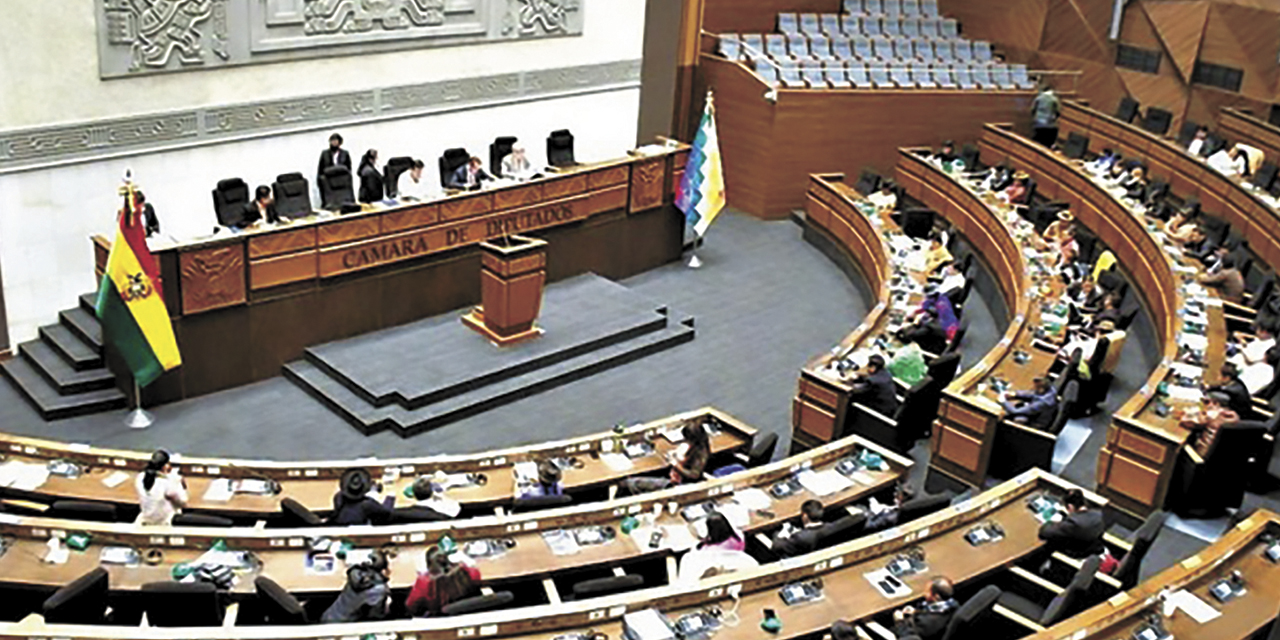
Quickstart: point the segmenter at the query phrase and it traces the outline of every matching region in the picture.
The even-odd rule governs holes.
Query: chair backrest
[[[957,609],[948,624],[942,640],[959,640],[970,636],[965,634],[984,617],[989,613],[999,598],[1002,592],[1000,588],[994,585],[984,587]]]
[[[45,516],[51,518],[74,520],[84,520],[100,522],[115,522],[117,518],[117,508],[114,504],[89,501],[75,500],[55,500],[51,505]]]
[[[821,59],[829,59],[832,57],[831,48],[831,43],[830,39],[823,35],[815,35],[810,37],[809,48],[811,56]]]
[[[895,57],[900,60],[907,61],[914,59],[914,51],[910,39],[903,37],[897,37],[892,40],[892,45]]]
[[[824,13],[820,15],[821,29],[822,32],[830,37],[843,35],[843,31],[841,27],[840,14],[830,13]]]
[[[910,16],[915,16],[920,15],[921,11],[919,0],[901,0],[902,8],[902,14]]]
[[[864,12],[863,4],[862,0],[843,0],[842,7],[845,13],[854,14],[860,14]]]
[[[921,11],[925,16],[936,17],[940,15],[938,7],[937,0],[921,0]]]
[[[904,36],[915,37],[920,36],[920,19],[917,17],[909,17],[901,19],[901,31]]]
[[[1119,102],[1116,113],[1116,118],[1126,123],[1131,123],[1138,113],[1139,105],[1138,101],[1128,96],[1124,96]]]
[[[918,496],[903,503],[899,513],[899,524],[903,524],[939,511],[947,507],[950,503],[954,496],[949,492],[944,492],[938,494]]]
[[[296,172],[278,175],[272,186],[273,195],[278,215],[284,218],[296,218],[311,215],[312,211],[309,182],[301,173]]]
[[[823,65],[824,69],[824,80],[833,87],[840,88],[847,88],[850,84],[844,67],[842,63],[834,62],[828,62]]]
[[[994,58],[991,44],[986,41],[974,41],[972,46],[975,59],[982,62],[991,62]]]
[[[1052,599],[1038,622],[1041,626],[1048,627],[1078,612],[1081,608],[1082,601],[1089,592],[1101,562],[1101,557],[1095,555],[1084,560],[1066,588]]]
[[[939,385],[945,387],[953,381],[957,373],[961,359],[961,353],[953,351],[951,352],[942,354],[929,363],[928,368],[928,375],[934,379]]]
[[[1069,133],[1067,138],[1063,145],[1062,151],[1064,156],[1070,159],[1082,159],[1087,151],[1089,141],[1088,137],[1083,135],[1078,132],[1073,131]]]
[[[778,31],[785,34],[799,33],[799,22],[797,14],[793,13],[779,13],[777,20]]]
[[[1131,543],[1131,547],[1119,564],[1112,576],[1121,583],[1121,590],[1128,590],[1136,586],[1140,575],[1140,567],[1143,559],[1153,543],[1155,538],[1163,527],[1168,516],[1166,512],[1158,510],[1150,514],[1135,534]]]
[[[787,37],[783,35],[773,34],[765,35],[765,43],[766,53],[774,59],[780,61],[791,57],[787,51]]]
[[[754,440],[748,455],[746,465],[750,468],[761,466],[771,461],[778,441],[778,435],[774,432],[770,432],[762,434],[758,432]]]
[[[574,137],[569,129],[553,130],[549,135],[546,142],[547,158],[547,164],[553,167],[566,167],[576,164],[575,158]]]
[[[225,528],[235,526],[234,520],[228,518],[219,516],[200,513],[179,513],[173,517],[172,526],[222,527]]]
[[[767,54],[765,50],[764,37],[760,34],[743,34],[741,37],[741,43],[744,50],[743,53],[744,57],[752,58],[756,58]]]
[[[846,36],[838,35],[831,38],[832,46],[832,52],[834,57],[841,60],[849,60],[854,58],[851,40]]]
[[[282,499],[280,505],[284,522],[290,527],[307,526],[319,526],[323,524],[323,520],[316,514],[293,498],[286,497]]]
[[[800,32],[811,35],[819,35],[822,33],[821,26],[818,14],[812,13],[804,13],[800,15]]]
[[[955,53],[955,57],[959,60],[968,61],[973,59],[973,54],[971,44],[968,40],[960,40],[958,41],[953,41],[952,43]]]
[[[902,35],[901,20],[895,16],[891,16],[882,19],[882,33],[889,36],[897,36]]]
[[[1270,299],[1275,289],[1276,282],[1274,278],[1268,277],[1256,286],[1251,293],[1250,306],[1256,310],[1260,310]]]
[[[398,191],[397,185],[400,175],[404,172],[410,169],[413,165],[413,158],[406,156],[399,156],[390,158],[384,168],[383,178],[386,197],[393,198],[397,195]]]
[[[611,595],[637,589],[643,587],[644,582],[643,576],[636,574],[625,574],[620,576],[611,576],[583,581],[573,584],[572,593],[575,599],[581,599]]]
[[[850,39],[854,49],[854,53],[860,58],[864,60],[870,59],[874,56],[871,39],[865,36],[856,36]]]
[[[448,616],[492,610],[502,607],[514,601],[514,594],[509,591],[500,591],[490,594],[476,596],[459,600],[444,606],[441,610],[441,615]]]
[[[148,583],[141,586],[143,601],[148,623],[152,626],[167,627],[217,626],[222,624],[224,610],[216,586],[208,582],[195,582],[185,583],[168,581]]]
[[[516,513],[527,512],[532,511],[570,504],[572,501],[572,497],[566,494],[552,495],[534,496],[515,499],[511,504],[511,512]]]
[[[738,38],[737,34],[726,33],[719,36],[717,42],[717,51],[724,57],[730,60],[738,60],[741,56],[740,42]]]
[[[109,586],[109,575],[105,568],[97,567],[60,588],[44,601],[42,608],[45,624],[74,624],[95,625],[104,623],[108,606]]]
[[[939,22],[940,33],[943,37],[952,38],[960,38],[959,24],[957,20],[949,18],[944,18]]]
[[[266,576],[257,576],[254,581],[254,585],[258,603],[267,622],[274,625],[300,625],[309,623],[306,611],[302,604],[291,594],[277,583]]]
[[[326,168],[320,177],[320,190],[323,208],[329,210],[339,210],[343,205],[354,203],[355,199],[354,187],[351,170],[344,166],[339,165]]]
[[[913,64],[910,68],[911,80],[920,87],[931,87],[936,85],[929,70],[925,67],[919,66]]]
[[[939,19],[932,17],[922,18],[919,24],[919,34],[924,37],[934,38],[938,38],[940,34],[940,28]]]
[[[502,161],[506,156],[510,154],[518,139],[516,136],[501,136],[496,138],[489,147],[490,173],[495,176],[502,177],[501,168]]]
[[[905,88],[913,88],[916,84],[912,81],[908,68],[901,66],[895,66],[891,68],[890,75],[896,85]]]
[[[1194,138],[1201,124],[1189,119],[1184,119],[1180,128],[1177,140],[1179,146],[1187,147]]]
[[[885,13],[882,0],[863,0],[863,12],[867,14],[881,14]]]
[[[858,15],[848,14],[841,16],[840,21],[841,31],[845,34],[849,36],[859,35],[863,33],[862,17]]]
[[[881,35],[883,33],[881,17],[874,15],[870,15],[862,17],[862,23],[863,27],[862,32],[869,36]]]
[[[971,89],[977,86],[976,85],[969,69],[966,67],[954,67],[954,74],[958,85],[963,89]]]
[[[899,0],[882,0],[882,10],[886,15],[895,16],[899,16],[902,12],[901,5]]]
[[[758,58],[755,63],[755,72],[767,83],[776,86],[779,80],[777,68],[767,59],[763,58]]]
[[[886,86],[892,86],[893,83],[889,76],[889,72],[887,68],[883,67],[872,67],[870,70],[870,76],[873,82],[877,87]]]
[[[866,518],[863,513],[846,515],[833,522],[825,524],[819,531],[817,539],[816,549],[826,548],[852,539],[865,528]]]
[[[848,75],[851,81],[858,87],[867,87],[872,85],[866,66],[859,63],[851,64],[848,70]]]
[[[469,161],[470,157],[470,153],[464,148],[451,148],[446,150],[438,160],[438,164],[440,175],[440,182],[442,187],[448,187],[451,178],[453,174],[458,168]]]
[[[1280,170],[1273,161],[1265,160],[1250,181],[1256,187],[1265,191],[1269,191],[1274,183]]]
[[[996,65],[991,70],[991,77],[995,83],[1004,89],[1011,89],[1016,87],[1011,80],[1007,67]]]
[[[809,43],[807,36],[796,34],[787,36],[787,49],[790,57],[801,59],[806,58],[810,56]]]
[[[936,58],[932,41],[922,39],[918,37],[912,40],[912,50],[915,57],[927,62]]]
[[[218,181],[212,193],[215,211],[219,224],[226,226],[235,226],[243,222],[244,212],[244,207],[250,200],[249,186],[240,178],[231,178]]]
[[[1142,127],[1149,132],[1158,135],[1164,135],[1168,130],[1172,121],[1172,113],[1166,110],[1155,107],[1149,107],[1143,120]]]
[[[941,87],[952,88],[956,87],[956,83],[953,79],[951,70],[946,68],[937,67],[932,70],[933,81]]]
[[[781,66],[780,76],[784,86],[791,87],[803,87],[805,83],[801,75],[800,68],[793,63]]]

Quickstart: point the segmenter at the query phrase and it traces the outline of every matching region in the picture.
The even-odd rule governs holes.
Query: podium
[[[462,322],[499,346],[508,346],[541,336],[543,329],[534,326],[540,311],[546,276],[546,241],[517,235],[513,235],[480,243],[482,258],[481,283],[481,305],[462,317]]]

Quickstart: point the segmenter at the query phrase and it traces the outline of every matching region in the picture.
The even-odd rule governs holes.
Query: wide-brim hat
[[[1056,215],[1057,219],[1063,222],[1069,223],[1074,221],[1075,219],[1074,215],[1070,211],[1066,210],[1059,210]]]
[[[1020,180],[1024,180],[1030,177],[1028,173],[1021,170],[1019,170],[1014,173],[1014,179]]]
[[[360,468],[353,468],[344,472],[340,481],[340,490],[343,496],[350,499],[359,499],[369,492],[373,485],[372,476],[366,469]]]

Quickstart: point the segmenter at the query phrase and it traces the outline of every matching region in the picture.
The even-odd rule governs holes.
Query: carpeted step
[[[75,394],[111,388],[115,386],[115,376],[104,367],[82,371],[76,370],[55,351],[53,347],[40,339],[19,344],[18,351],[57,392],[64,395]]]
[[[64,325],[60,324],[43,326],[39,330],[39,337],[46,343],[77,371],[84,371],[104,367],[100,350],[94,348]]]
[[[59,312],[59,322],[97,351],[101,352],[103,343],[101,326],[95,315],[82,307],[73,308]]]
[[[123,408],[127,405],[126,396],[115,387],[81,393],[63,395],[58,392],[36,369],[26,358],[13,358],[0,364],[0,371],[41,415],[46,420],[55,420],[116,409]]]

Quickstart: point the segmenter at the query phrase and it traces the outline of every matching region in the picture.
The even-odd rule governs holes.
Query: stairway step
[[[44,326],[39,329],[39,337],[48,344],[77,371],[83,371],[103,367],[103,359],[100,351],[95,349],[64,325],[57,324]]]
[[[0,371],[41,415],[46,420],[55,420],[127,407],[127,399],[123,392],[113,387],[108,389],[65,395],[59,393],[26,358],[13,358],[0,364]]]
[[[103,344],[101,325],[92,311],[87,310],[82,307],[73,308],[59,312],[60,322],[96,350],[101,352]]]
[[[104,367],[83,371],[77,371],[67,362],[48,344],[40,340],[35,340],[19,344],[19,352],[50,384],[55,390],[64,395],[75,394],[111,388],[115,386],[115,376]]]
[[[78,299],[80,307],[92,315],[96,315],[96,305],[98,293],[94,292],[82,294]]]

